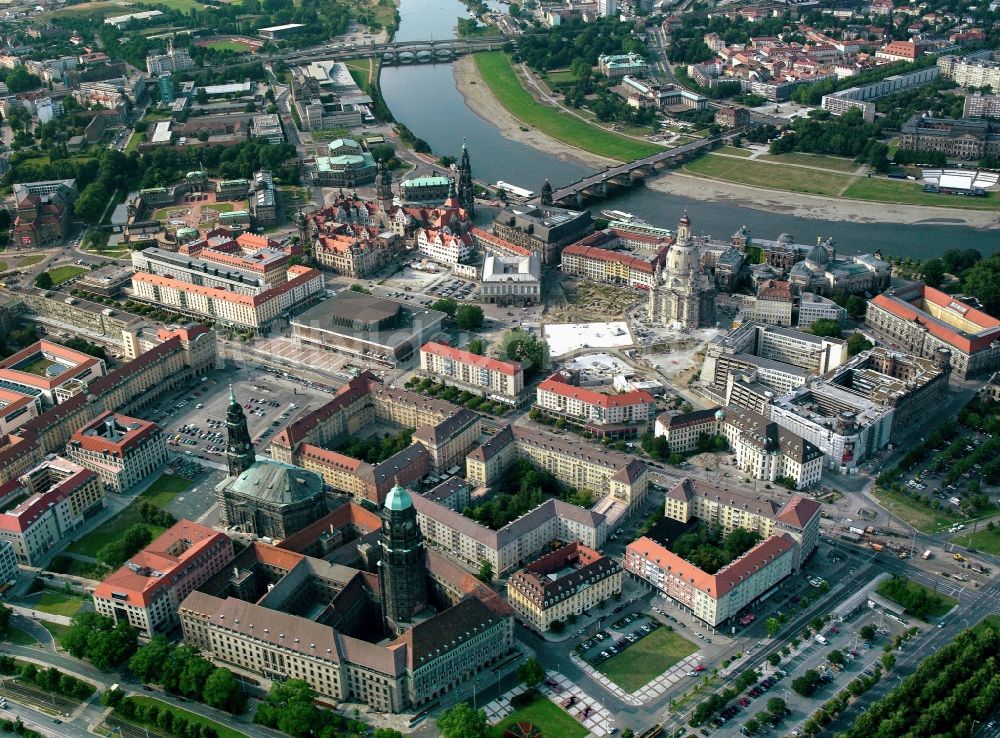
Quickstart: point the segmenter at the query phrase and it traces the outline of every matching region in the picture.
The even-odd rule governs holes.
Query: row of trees
[[[41,669],[32,663],[24,663],[19,666],[13,657],[0,654],[0,673],[7,675],[16,674],[23,681],[33,684],[46,692],[55,693],[80,700],[84,700],[95,691],[95,687],[89,683],[68,674],[64,674],[54,667]]]
[[[120,689],[103,692],[100,699],[104,706],[111,708],[127,720],[154,727],[163,733],[181,738],[218,738],[218,731],[212,726],[201,721],[191,720],[175,711],[168,705],[161,705],[154,702],[140,702],[128,696]]]
[[[60,645],[74,657],[88,660],[97,668],[104,672],[120,666],[136,652],[138,641],[138,631],[128,623],[123,621],[117,622],[112,618],[93,612],[84,612],[73,616],[70,627],[60,638]]]
[[[230,670],[216,666],[200,655],[196,647],[171,643],[161,635],[156,635],[129,659],[129,668],[136,677],[144,682],[161,684],[166,691],[193,699],[237,715],[244,711],[246,699],[242,686]]]
[[[255,723],[276,729],[294,738],[346,738],[344,732],[354,735],[367,735],[369,727],[361,721],[349,720],[334,712],[317,707],[315,701],[317,694],[304,680],[292,679],[283,682],[275,682],[264,700],[258,704],[254,717]],[[391,729],[377,729],[374,733],[374,738],[404,738],[399,732]]]
[[[482,327],[484,320],[484,312],[481,306],[465,303],[460,303],[452,298],[441,298],[430,305],[431,309],[437,310],[446,313],[450,318],[454,319],[457,325],[464,330],[477,330]]]

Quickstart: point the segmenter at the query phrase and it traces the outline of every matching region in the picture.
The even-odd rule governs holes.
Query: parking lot
[[[577,646],[576,651],[582,658],[593,666],[597,666],[617,654],[624,651],[643,637],[651,633],[660,625],[648,616],[640,613],[633,613],[616,619],[607,630],[601,630],[592,637]]]
[[[239,369],[228,367],[185,391],[173,392],[156,405],[147,408],[142,414],[146,419],[157,421],[165,430],[174,456],[195,458],[218,465],[224,463],[226,437],[225,422],[231,382],[238,401],[243,405],[252,439],[259,450],[264,450],[269,439],[284,426],[328,401],[334,389],[299,379],[289,378],[260,366]]]
[[[453,278],[440,281],[425,290],[425,294],[443,298],[451,298],[457,300],[467,300],[473,293],[476,289],[476,284],[456,278]]]

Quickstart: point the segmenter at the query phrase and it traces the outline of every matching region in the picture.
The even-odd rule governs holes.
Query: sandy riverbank
[[[647,180],[647,186],[651,189],[701,201],[718,202],[770,212],[824,220],[841,220],[859,223],[885,223],[937,225],[960,225],[983,229],[1000,229],[1000,211],[986,211],[879,203],[770,190],[697,177],[686,173],[672,171]]]
[[[599,156],[570,146],[523,124],[503,107],[490,90],[479,73],[472,55],[465,55],[454,62],[453,67],[456,86],[469,108],[479,116],[495,125],[506,138],[523,143],[540,151],[564,160],[575,160],[587,166],[599,169],[618,164],[615,160]]]

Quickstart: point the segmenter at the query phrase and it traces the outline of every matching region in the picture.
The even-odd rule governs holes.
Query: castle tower
[[[380,160],[377,164],[377,172],[375,180],[375,194],[376,198],[379,202],[381,212],[386,214],[390,212],[393,204],[392,179],[392,175],[385,163]]]
[[[541,188],[540,197],[540,204],[550,206],[553,204],[552,187],[547,178]]]
[[[247,419],[242,407],[236,399],[232,386],[230,386],[230,404],[227,411],[227,448],[226,453],[229,476],[234,477],[238,476],[252,465],[256,460],[254,447],[248,429]]]
[[[461,160],[458,169],[459,176],[458,187],[458,198],[462,206],[468,213],[471,219],[475,214],[475,203],[474,199],[475,193],[468,150],[466,145],[463,141]]]
[[[382,601],[383,616],[389,629],[398,634],[427,603],[426,553],[422,536],[417,524],[415,510],[410,493],[397,483],[386,497],[381,513],[382,529],[380,540],[381,556],[378,566],[378,572]]]

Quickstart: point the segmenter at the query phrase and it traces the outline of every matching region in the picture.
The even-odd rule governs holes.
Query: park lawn
[[[64,634],[70,630],[70,626],[47,621],[39,621],[40,624],[47,630],[57,642]]]
[[[765,154],[758,157],[759,160],[777,163],[786,163],[827,169],[848,174],[852,174],[857,171],[860,165],[849,159],[840,157],[794,152],[777,155]]]
[[[38,641],[28,633],[13,626],[9,626],[6,631],[3,637],[3,641],[14,645],[31,646],[38,645]]]
[[[85,273],[90,270],[83,267],[72,265],[63,265],[47,270],[52,280],[53,286],[57,286],[81,274]]]
[[[900,494],[880,487],[876,489],[875,495],[884,508],[922,532],[928,533],[937,532],[953,525],[958,518],[943,511],[937,510],[921,505],[910,499]]]
[[[960,545],[978,550],[985,553],[990,554],[1000,555],[1000,529],[989,529],[985,528],[973,533],[967,533],[953,539],[952,540]]]
[[[246,738],[247,734],[226,725],[197,714],[168,704],[160,700],[142,695],[132,694],[131,699],[138,704],[148,705],[155,704],[161,711],[169,710],[176,716],[184,717],[189,724],[207,725],[214,729],[220,738]],[[140,726],[143,725],[136,721],[129,721]]]
[[[96,558],[100,550],[106,545],[120,538],[127,529],[134,525],[142,523],[151,531],[154,539],[164,532],[164,528],[146,523],[141,520],[138,513],[138,505],[133,503],[86,535],[72,543],[68,548],[68,552]]]
[[[723,157],[707,154],[684,166],[685,171],[694,174],[756,187],[761,187],[794,192],[836,197],[852,180],[845,175],[800,168],[789,167],[748,160],[740,161],[730,157]]]
[[[697,646],[675,631],[661,627],[595,668],[627,692],[634,692],[687,656],[697,651]]]
[[[986,197],[974,197],[929,193],[924,192],[920,183],[900,180],[893,180],[874,177],[861,177],[843,193],[842,197],[881,202],[976,210],[1000,210],[1000,196],[993,192],[987,193]]]
[[[716,153],[745,158],[752,156],[753,152],[747,149],[734,147],[735,146],[723,146],[713,152]]]
[[[216,202],[216,203],[203,204],[203,210],[206,209],[214,210],[220,213],[229,212],[234,210],[234,204],[229,202]]]
[[[52,614],[70,617],[77,613],[86,601],[81,597],[64,592],[51,590],[45,590],[29,606],[37,610]]]
[[[576,83],[579,78],[570,71],[566,69],[562,69],[560,70],[551,70],[547,72],[545,76],[548,82],[552,85],[558,85],[562,84],[571,85]]]
[[[31,255],[24,257],[17,262],[17,267],[22,268],[32,266],[44,260],[47,256],[40,254],[35,255]]]
[[[631,161],[649,156],[663,150],[660,146],[628,139],[608,132],[561,111],[538,103],[524,88],[505,54],[501,52],[488,52],[475,55],[477,68],[495,97],[514,116],[526,124],[533,126],[543,133],[568,144],[590,152],[621,161]]]
[[[171,9],[180,11],[185,13],[189,13],[193,10],[204,10],[211,6],[206,6],[192,0],[149,0],[149,2],[137,2],[136,5],[165,5]]]
[[[933,590],[919,583],[904,577],[907,582],[907,586],[910,591],[922,590],[929,596],[936,596],[940,601],[938,605],[932,609],[928,611],[928,617],[942,617],[954,607],[958,602],[956,599]],[[885,586],[889,581],[884,581],[877,589],[878,594],[901,605],[902,603],[885,593]]]
[[[177,495],[190,487],[191,481],[178,476],[167,474],[162,474],[149,488],[140,495],[140,499],[145,500],[159,507],[163,508],[173,500]]]
[[[518,722],[530,722],[540,729],[543,738],[585,738],[588,734],[588,730],[569,714],[545,697],[541,697],[526,707],[515,711],[491,729],[490,734],[493,738],[501,738],[508,727]]]
[[[8,267],[6,262],[2,260],[0,260],[0,272],[2,272],[6,271]]]
[[[166,220],[170,212],[190,209],[183,206],[174,205],[158,209],[153,213],[153,218],[156,220]]]

